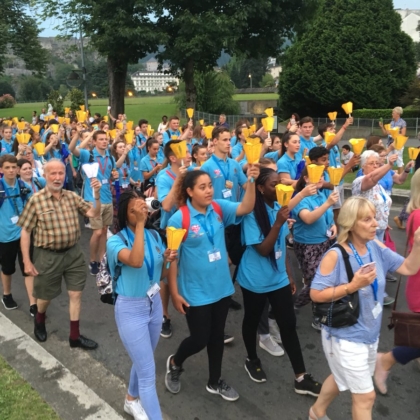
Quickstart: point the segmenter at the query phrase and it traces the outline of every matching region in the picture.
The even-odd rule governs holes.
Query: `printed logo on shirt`
[[[214,172],[215,178],[221,177],[221,171],[218,169],[214,169]]]
[[[199,225],[192,225],[190,228],[190,229],[193,233],[192,237],[195,238],[199,237],[203,235],[203,233],[200,233],[201,226]]]

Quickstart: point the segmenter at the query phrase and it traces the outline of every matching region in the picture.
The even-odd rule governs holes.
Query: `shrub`
[[[354,118],[377,119],[381,118],[387,119],[391,118],[392,109],[357,109],[351,114]],[[412,109],[404,109],[402,117],[405,118],[420,118],[420,110]]]
[[[0,96],[0,108],[13,108],[16,103],[16,102],[12,95],[6,94],[2,96]]]

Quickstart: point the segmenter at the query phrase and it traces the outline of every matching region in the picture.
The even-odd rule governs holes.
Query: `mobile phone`
[[[361,274],[366,274],[372,271],[376,268],[376,264],[375,262],[371,262],[371,263],[366,264],[361,267]]]
[[[109,112],[111,110],[111,106],[109,106],[107,108]]]

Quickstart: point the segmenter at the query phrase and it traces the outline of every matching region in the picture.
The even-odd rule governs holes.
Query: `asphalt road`
[[[246,354],[241,335],[241,324],[244,310],[229,312],[226,331],[235,336],[235,342],[225,346],[223,365],[223,378],[239,392],[241,398],[233,404],[205,391],[207,376],[207,356],[205,351],[190,358],[184,365],[185,372],[182,376],[182,391],[177,395],[172,395],[165,389],[164,382],[166,358],[176,350],[180,342],[188,333],[185,319],[171,308],[174,333],[171,339],[160,339],[155,355],[158,393],[163,412],[171,419],[203,420],[212,419],[268,419],[307,420],[309,407],[315,401],[312,397],[296,395],[293,388],[293,373],[287,355],[275,358],[259,348],[258,353],[268,377],[267,383],[259,384],[251,381],[243,367]],[[79,350],[70,350],[67,343],[69,330],[68,313],[68,299],[65,293],[53,301],[47,313],[47,328],[50,337],[43,346],[112,406],[122,414],[124,388],[115,386],[115,376],[127,382],[131,363],[120,341],[113,316],[113,308],[100,302],[97,294],[94,277],[89,276],[83,299],[81,322],[81,333],[99,342],[99,349],[86,356]],[[420,419],[420,366],[416,361],[404,366],[396,366],[390,375],[388,396],[377,396],[373,415],[374,419],[411,420]],[[311,328],[311,310],[309,305],[298,313],[298,332],[307,369],[320,382],[330,374],[321,345],[320,333]],[[22,278],[16,274],[13,280],[13,294],[20,307],[15,311],[0,310],[21,328],[32,336],[33,324],[29,314]],[[328,415],[332,420],[351,419],[351,395],[347,392],[339,396],[331,406]],[[392,348],[393,334],[386,327],[391,311],[389,307],[384,309],[383,320],[379,349],[385,351]],[[395,228],[392,233],[400,254],[405,250],[405,233]],[[81,244],[88,258],[88,244],[90,232],[84,228]],[[301,288],[300,275],[293,252],[292,253],[296,284]],[[387,283],[387,290],[390,295],[395,295],[396,283]],[[401,296],[400,308],[406,307],[404,292]],[[237,286],[235,300],[243,301]],[[397,213],[398,209],[393,209],[390,221]]]

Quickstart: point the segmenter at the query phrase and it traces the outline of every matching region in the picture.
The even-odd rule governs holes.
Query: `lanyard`
[[[10,188],[3,180],[3,186],[5,194],[5,199],[9,199],[11,205],[13,210],[14,210],[16,216],[19,216],[19,211],[16,199],[16,197],[18,197],[21,195],[16,196],[12,196],[8,195],[8,191],[6,190],[10,190]],[[18,183],[18,185],[18,190],[20,187]]]
[[[105,172],[107,167],[108,160],[108,156],[106,156],[105,161],[105,165],[102,165],[101,159],[102,158],[98,156],[97,158],[100,168],[102,175],[105,176]]]
[[[279,249],[280,249],[281,245],[282,232],[283,230],[284,225],[282,225],[278,236],[276,242]],[[271,212],[268,210],[267,212],[268,214],[271,226],[273,226],[275,221],[272,217]]]
[[[176,179],[176,175],[173,173],[171,169],[167,169],[169,170],[166,170],[167,175],[172,179],[174,180]]]
[[[196,216],[201,226],[205,232],[207,236],[213,247],[214,249],[214,230],[213,223],[210,223],[210,233],[207,227],[206,218],[207,217],[201,214]]]
[[[352,243],[348,243],[360,267],[364,265],[362,260]],[[373,291],[375,303],[376,302],[378,301],[377,297],[378,287],[378,282],[376,277],[374,281],[371,285]],[[373,262],[372,256],[371,253],[370,248],[367,246],[371,262]]]
[[[150,260],[150,262],[146,256],[146,253],[144,253],[144,262],[145,262],[149,278],[149,280],[152,284],[154,277],[154,256],[149,235],[151,235],[146,228],[144,231],[144,235],[145,237],[148,250]],[[128,228],[125,228],[129,240],[131,243],[131,247],[133,247],[134,239],[134,235],[132,231]]]
[[[33,180],[32,178],[31,183],[33,192],[36,193],[37,191],[36,187],[33,181]]]
[[[387,203],[386,197],[382,190],[382,185],[381,187],[378,183],[379,189],[379,191],[382,198],[385,204]]]
[[[219,168],[222,173],[222,174],[225,179],[225,181],[229,180],[229,172],[230,174],[229,167],[229,161],[228,157],[226,160],[227,166],[227,174],[221,166],[218,160],[215,155],[212,155],[212,158],[215,162]]]
[[[155,160],[151,159],[150,158],[150,162],[153,170],[157,165],[157,162]]]

